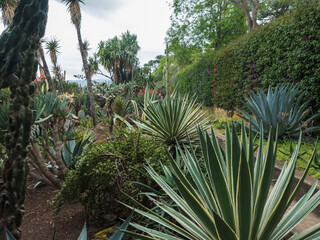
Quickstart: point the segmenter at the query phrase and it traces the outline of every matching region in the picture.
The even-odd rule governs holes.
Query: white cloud
[[[125,0],[85,0],[83,5],[82,3],[81,5],[81,9],[88,14],[102,18],[108,17],[111,14],[118,10],[119,8],[125,4]],[[61,0],[54,0],[57,2],[61,2]]]
[[[142,65],[155,57],[156,55],[163,54],[165,46],[164,41],[166,31],[169,27],[170,23],[170,11],[165,1],[153,0],[86,0],[84,6],[82,6],[82,24],[81,29],[83,38],[88,40],[92,49],[90,55],[96,50],[100,40],[106,40],[116,35],[120,35],[127,30],[133,33],[137,34],[139,44],[141,48],[138,56]],[[75,29],[71,22],[69,13],[65,5],[56,0],[51,0],[50,2],[46,36],[49,40],[50,36],[54,36],[61,41],[61,53],[58,57],[58,61],[62,67],[67,71],[67,79],[74,79],[73,75],[81,74],[82,64],[79,50],[77,49],[78,43]],[[50,62],[49,55],[46,61]],[[4,28],[0,26],[0,32]],[[99,79],[99,76],[94,77]]]

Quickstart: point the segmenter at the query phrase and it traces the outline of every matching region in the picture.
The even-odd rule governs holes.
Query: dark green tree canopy
[[[116,36],[113,38],[106,41],[102,41],[99,43],[97,55],[101,64],[111,73],[116,84],[128,81],[132,79],[133,69],[137,66],[138,62],[137,54],[140,48],[138,44],[137,38],[137,34],[132,34],[128,31],[127,31],[121,35],[121,37]]]
[[[246,33],[247,29],[244,13],[235,5],[228,0],[175,0],[169,4],[173,11],[171,18],[171,25],[167,33],[167,40],[170,46],[170,50],[178,59],[179,64],[183,66],[189,64],[191,59],[197,54],[202,52],[206,48],[212,48],[216,49]]]
[[[267,22],[274,19],[284,15],[286,13],[293,11],[307,1],[311,1],[309,0],[261,0],[260,7],[259,5],[258,19],[263,23]]]

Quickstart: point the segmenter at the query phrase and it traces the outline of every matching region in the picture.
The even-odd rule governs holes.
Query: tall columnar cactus
[[[34,87],[31,82],[35,79],[37,69],[36,52],[39,46],[40,40],[44,35],[47,17],[48,5],[48,0],[21,0],[17,7],[13,21],[0,37],[0,88],[10,87],[11,93],[11,101],[9,109],[9,127],[5,139],[5,143],[8,157],[5,161],[3,172],[2,181],[0,184],[0,238],[5,226],[18,240],[21,236],[20,228],[24,211],[24,204],[26,188],[26,180],[28,172],[27,158],[30,133],[33,120],[31,96],[34,92]]]

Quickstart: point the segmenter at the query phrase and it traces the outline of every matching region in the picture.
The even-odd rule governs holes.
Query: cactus
[[[30,134],[33,121],[33,117],[31,96],[34,92],[34,87],[32,83],[36,76],[37,67],[36,52],[39,47],[40,40],[44,35],[47,17],[48,5],[48,0],[20,0],[20,1],[15,11],[15,15],[12,22],[0,37],[0,88],[10,87],[11,93],[11,99],[8,114],[9,127],[5,139],[5,145],[7,149],[8,157],[4,162],[3,173],[3,181],[0,185],[0,239],[3,233],[4,227],[8,229],[16,239],[20,239],[21,235],[20,228],[24,211],[24,204],[26,188],[26,181],[28,173],[28,163],[27,159]]]
[[[78,113],[78,118],[80,119],[84,119],[85,117],[85,111],[84,110],[80,110]]]

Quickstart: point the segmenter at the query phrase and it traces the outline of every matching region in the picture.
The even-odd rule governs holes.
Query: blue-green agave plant
[[[251,123],[254,131],[259,133],[261,125],[263,125],[264,132],[263,133],[266,137],[271,128],[275,136],[277,125],[278,127],[278,137],[291,136],[298,135],[300,131],[307,133],[320,130],[320,126],[311,126],[312,121],[319,117],[320,113],[308,118],[311,110],[309,107],[309,101],[302,103],[305,92],[304,92],[299,95],[299,86],[292,84],[285,84],[272,90],[271,86],[269,87],[267,95],[266,95],[261,88],[257,94],[251,91],[244,106],[248,109],[248,111],[237,109],[241,114],[238,115],[246,121]]]

